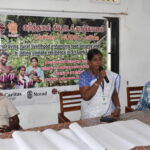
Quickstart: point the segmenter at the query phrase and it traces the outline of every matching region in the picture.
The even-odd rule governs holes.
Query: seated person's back
[[[150,108],[150,81],[148,82],[147,82],[143,88],[142,94],[140,99],[136,107],[136,110],[140,111],[143,110],[147,110],[145,109]]]

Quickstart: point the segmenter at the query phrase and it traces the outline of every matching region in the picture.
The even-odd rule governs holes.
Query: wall
[[[139,85],[143,85],[147,81],[149,81],[149,76],[150,72],[148,68],[149,68],[150,60],[149,58],[150,54],[149,50],[150,30],[150,8],[149,10],[150,0],[121,0],[121,3],[116,5],[104,4],[93,3],[92,0],[72,0],[68,1],[56,0],[45,0],[41,1],[31,0],[22,1],[18,0],[15,0],[11,2],[8,0],[0,0],[1,4],[0,9],[1,12],[7,11],[7,12],[11,9],[19,9],[30,10],[30,11],[17,11],[23,14],[29,13],[35,15],[51,15],[79,17],[100,18],[103,16],[113,16],[106,14],[97,14],[101,12],[112,13],[126,12],[129,15],[112,15],[120,18],[120,65],[121,85],[120,98],[122,106],[122,110],[124,111],[124,107],[126,104],[126,81],[129,81],[129,86]],[[24,128],[32,127],[35,126],[39,126],[48,124],[57,123],[57,114],[59,111],[59,103],[52,103],[54,104],[44,105],[22,106],[18,107],[20,114],[21,123]],[[61,11],[61,10],[65,11],[86,12],[96,12],[98,13],[88,15],[83,13],[77,14],[79,13],[55,13],[57,12],[50,13],[51,10]],[[70,116],[73,120],[79,118],[79,113],[77,114],[70,114]],[[16,13],[14,10],[10,10],[11,13]],[[42,10],[35,12],[31,10]]]
[[[149,25],[150,27],[150,19],[149,14],[150,16],[150,11],[148,8],[149,3],[150,5],[150,1],[146,0],[147,1],[138,0],[134,0],[132,1],[128,1],[128,7],[126,8],[129,15],[123,18],[121,18],[120,33],[121,34],[120,39],[120,71],[122,80],[121,87],[120,99],[123,107],[126,103],[126,85],[127,87],[126,81],[129,81],[129,86],[144,85],[145,83],[146,82],[150,80],[149,76],[150,74],[149,68],[150,60],[149,58],[150,56],[149,46],[150,34],[149,35],[150,30]]]

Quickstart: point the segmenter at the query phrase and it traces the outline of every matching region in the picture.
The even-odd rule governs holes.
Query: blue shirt
[[[146,110],[147,109],[150,102],[150,81],[146,83],[143,89],[141,96],[141,98],[140,98],[138,103],[136,107],[136,110]]]
[[[81,73],[79,77],[79,87],[90,86],[90,82],[95,79],[96,79],[94,76],[87,71],[85,71]]]
[[[93,76],[90,72],[86,70],[87,71],[82,72],[79,77],[79,87],[90,86],[91,81],[97,78]],[[120,76],[118,75],[115,80],[115,85],[114,86],[119,94],[120,86]]]

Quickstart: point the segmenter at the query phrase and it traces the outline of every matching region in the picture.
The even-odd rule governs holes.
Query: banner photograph
[[[84,70],[88,68],[86,56],[88,50],[93,48],[97,48],[101,50],[104,56],[104,66],[106,63],[106,21],[99,19],[86,19],[70,18],[42,17],[28,16],[6,15],[0,15],[0,81],[0,90],[12,90],[37,88],[61,86],[69,86],[78,84],[79,75]],[[55,90],[51,91],[55,93]]]

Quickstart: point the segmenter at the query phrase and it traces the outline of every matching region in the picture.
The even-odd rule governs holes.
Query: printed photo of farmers
[[[87,60],[86,55],[89,49],[96,48],[100,49],[102,51],[104,58],[104,65],[105,67],[106,47],[106,24],[105,20],[97,19],[66,18],[50,17],[23,16],[9,15],[1,15],[0,18],[0,84],[0,89],[6,90],[11,89],[17,89],[34,88],[45,87],[60,86],[77,85],[78,83],[79,76],[84,70],[88,68]]]

